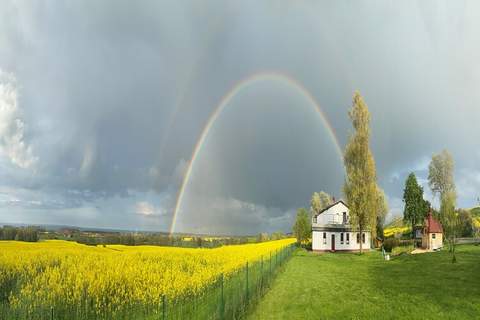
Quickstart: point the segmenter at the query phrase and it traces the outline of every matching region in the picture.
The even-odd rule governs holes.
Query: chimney
[[[335,196],[332,196],[332,200],[334,204],[336,201]]]

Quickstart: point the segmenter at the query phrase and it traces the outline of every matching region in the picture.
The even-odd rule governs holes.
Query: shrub
[[[392,252],[393,248],[397,247],[399,244],[399,240],[395,238],[388,238],[387,240],[386,238],[383,244],[384,250],[387,252]]]
[[[410,246],[413,246],[415,241],[417,240],[409,239],[407,240],[399,240],[398,242],[398,246],[406,247]]]

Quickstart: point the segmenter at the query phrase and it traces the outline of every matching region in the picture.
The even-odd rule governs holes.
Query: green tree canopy
[[[429,166],[429,174],[428,178],[430,187],[433,193],[440,194],[440,197],[445,196],[447,192],[455,191],[455,186],[453,173],[454,167],[454,163],[453,158],[447,150],[443,150],[440,154],[433,155]]]
[[[377,186],[376,201],[376,213],[377,211],[376,220],[376,234],[372,234],[372,237],[379,237],[383,239],[383,227],[385,220],[385,218],[388,212],[388,205],[383,189]]]
[[[321,192],[315,192],[312,194],[311,205],[311,210],[313,215],[317,215],[325,208],[333,203],[333,200],[331,196],[327,193],[323,191],[319,191]]]
[[[374,159],[369,146],[370,130],[369,124],[370,120],[370,114],[367,106],[360,94],[355,91],[352,107],[348,113],[355,131],[350,137],[344,153],[344,162],[346,170],[346,176],[343,190],[350,209],[350,214],[352,225],[358,229],[361,234],[368,229],[374,234],[376,229],[377,217],[377,195],[376,172]],[[362,244],[360,241],[360,252],[362,252]]]
[[[412,239],[414,236],[414,229],[415,225],[422,223],[429,209],[430,202],[424,200],[423,195],[423,188],[418,183],[415,175],[413,172],[409,174],[405,183],[405,187],[403,197],[404,205],[405,203],[403,217],[404,221],[412,226]]]
[[[311,223],[308,211],[304,208],[298,208],[295,223],[293,227],[293,231],[298,243],[300,243],[304,242],[310,238],[311,232]]]
[[[440,154],[433,154],[429,167],[429,185],[433,193],[440,195],[440,212],[439,216],[443,226],[445,237],[448,241],[450,245],[450,251],[453,253],[452,262],[456,262],[455,249],[455,244],[459,226],[460,225],[458,215],[455,211],[456,201],[456,193],[454,179],[454,163],[453,158],[447,150],[443,150]]]

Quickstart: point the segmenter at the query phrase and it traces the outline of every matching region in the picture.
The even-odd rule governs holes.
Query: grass
[[[476,319],[480,316],[480,246],[465,245],[456,247],[458,263],[451,264],[451,255],[446,251],[414,255],[401,255],[387,262],[383,260],[380,252],[372,252],[362,255],[342,253],[333,254],[329,253],[319,255],[299,250],[287,264],[284,271],[278,275],[271,288],[250,315],[250,319]]]
[[[414,246],[412,245],[408,245],[410,246],[398,246],[394,248],[393,249],[391,253],[392,256],[396,256],[405,253],[410,253],[414,250]]]

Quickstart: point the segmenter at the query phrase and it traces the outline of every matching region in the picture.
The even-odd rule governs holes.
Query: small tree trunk
[[[414,226],[415,224],[412,220],[412,238],[413,246],[415,249],[415,233]]]
[[[453,256],[452,259],[452,263],[456,263],[455,247],[456,237],[455,231],[453,234],[452,249]]]
[[[363,240],[362,242],[363,238],[363,232],[362,232],[363,230],[361,225],[359,229],[360,233],[359,235],[360,249],[360,254],[364,253],[363,252]]]

